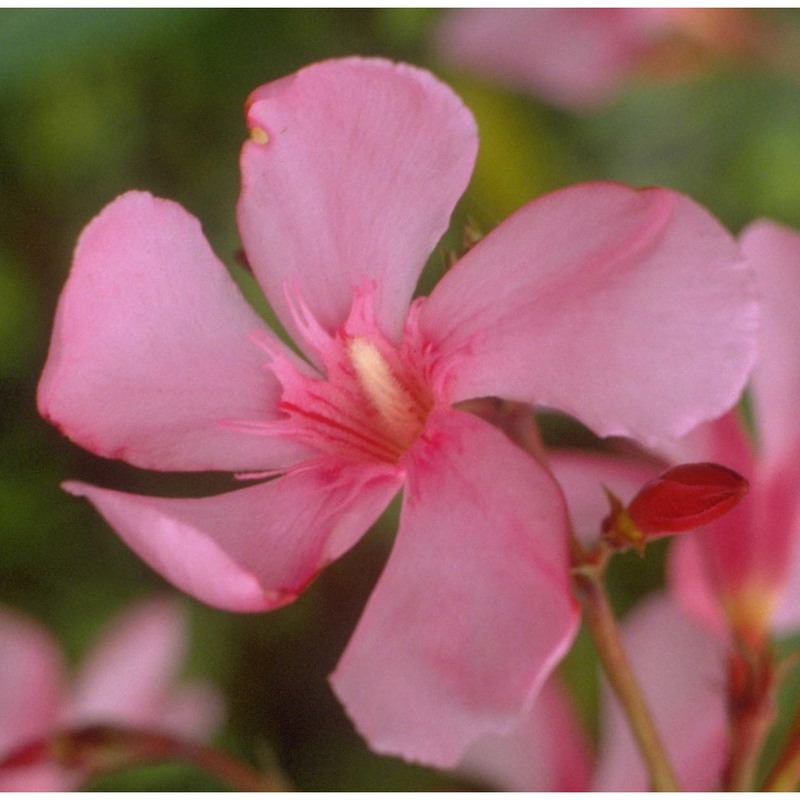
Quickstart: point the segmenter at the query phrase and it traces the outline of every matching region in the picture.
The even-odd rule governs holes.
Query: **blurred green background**
[[[128,188],[141,188],[178,201],[200,218],[213,247],[249,291],[253,289],[233,258],[239,246],[234,216],[238,187],[238,150],[246,134],[241,106],[252,88],[319,59],[350,54],[377,54],[429,67],[455,87],[478,118],[482,149],[474,182],[454,218],[451,240],[455,245],[468,216],[487,230],[529,198],[559,186],[596,178],[665,185],[691,194],[736,231],[753,218],[767,216],[800,227],[800,76],[764,65],[727,62],[681,81],[634,80],[608,108],[579,116],[450,70],[438,61],[430,38],[441,12],[415,9],[341,10],[0,10],[0,546],[0,601],[35,616],[55,631],[74,663],[110,616],[136,598],[170,588],[127,550],[88,504],[63,494],[58,483],[70,477],[142,493],[200,495],[230,487],[227,477],[155,475],[92,456],[73,445],[39,419],[34,406],[35,387],[45,357],[54,308],[79,231],[101,207]],[[325,682],[346,642],[389,549],[396,513],[394,507],[350,554],[326,571],[297,603],[276,613],[255,616],[225,614],[186,600],[193,622],[193,649],[186,673],[214,679],[227,696],[231,716],[217,743],[255,765],[275,757],[298,787],[306,790],[437,789],[465,786],[454,778],[370,754],[349,725]],[[159,767],[103,779],[95,788],[185,789],[223,788],[200,773],[183,767]],[[621,609],[662,581],[663,545],[643,562],[632,556],[614,570],[615,597]],[[590,729],[595,725],[594,660],[583,638],[564,665]],[[760,18],[797,42],[800,19],[796,11],[767,11]],[[442,253],[433,254],[430,273],[442,270]]]

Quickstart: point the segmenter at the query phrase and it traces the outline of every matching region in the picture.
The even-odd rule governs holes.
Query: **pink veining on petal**
[[[758,309],[752,275],[731,235],[709,214],[686,196],[663,189],[636,190],[614,183],[590,183],[559,190],[536,199],[515,213],[473,247],[436,285],[421,313],[421,329],[444,357],[462,356],[456,367],[451,365],[450,391],[455,401],[490,395],[551,407],[575,416],[600,435],[626,435],[648,444],[680,434],[728,409],[737,400],[755,358],[755,332]]]
[[[214,256],[197,220],[177,204],[142,192],[128,192],[112,202],[86,226],[77,245],[70,274],[59,301],[49,353],[39,385],[37,400],[40,412],[77,443],[105,457],[122,459],[141,467],[166,470],[240,470],[285,467],[306,455],[298,444],[276,439],[268,443],[236,435],[217,424],[225,416],[273,415],[280,387],[259,362],[259,352],[246,341],[253,329],[274,340],[274,348],[283,348],[245,301],[223,264]]]
[[[296,280],[309,308],[325,330],[332,331],[341,325],[349,312],[352,289],[369,279],[377,282],[376,316],[390,340],[399,337],[408,304],[425,261],[448,226],[451,213],[469,181],[477,150],[477,129],[471,114],[451,89],[421,69],[380,59],[350,58],[313,64],[294,74],[254,90],[246,106],[248,128],[261,130],[262,135],[245,143],[241,154],[242,190],[238,206],[238,222],[248,259],[273,309],[294,339],[298,333],[284,294],[285,280]]]
[[[548,473],[500,432],[471,415],[455,410],[434,411],[425,431],[406,457],[409,475],[398,535],[387,566],[330,681],[352,720],[374,750],[438,766],[454,767],[475,739],[490,733],[505,733],[517,723],[574,637],[579,613],[569,585],[566,511],[561,493]]]
[[[291,310],[295,325],[306,345],[316,356],[322,372],[300,368],[268,340],[257,340],[269,359],[267,366],[283,388],[278,405],[279,419],[264,421],[226,421],[230,427],[265,436],[279,436],[307,445],[318,453],[347,460],[396,463],[414,442],[422,430],[428,415],[435,406],[446,404],[445,384],[433,374],[434,355],[419,331],[417,312],[409,313],[400,343],[392,342],[382,331],[375,317],[375,283],[369,282],[354,291],[351,310],[343,324],[331,335],[320,325],[297,291],[286,293],[292,300]]]
[[[64,486],[71,493],[88,498],[124,540],[150,566],[188,594],[211,605],[235,611],[261,611],[279,607],[293,601],[324,566],[350,548],[379,516],[401,485],[402,478],[397,468],[368,462],[344,465],[327,460],[313,463],[269,482],[205,498],[156,498],[122,493],[75,482]]]

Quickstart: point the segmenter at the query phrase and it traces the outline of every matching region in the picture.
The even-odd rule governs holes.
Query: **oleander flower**
[[[800,297],[800,233],[764,219],[753,223],[741,233],[741,248],[755,272],[762,299],[763,323],[759,340],[759,354],[750,385],[755,442],[742,418],[732,413],[700,427],[668,451],[675,457],[708,457],[735,469],[750,480],[751,488],[748,501],[677,546],[670,564],[670,580],[685,608],[722,634],[732,627],[740,637],[757,644],[770,632],[786,632],[800,628],[800,415],[796,399],[800,396],[800,323],[796,313]]]
[[[58,308],[50,351],[39,388],[39,410],[70,438],[97,454],[158,470],[226,470],[268,480],[213,497],[192,500],[142,497],[71,481],[66,490],[87,497],[138,555],[182,590],[212,605],[236,611],[264,611],[289,603],[330,563],[354,545],[402,487],[399,532],[391,556],[331,681],[353,721],[374,749],[441,766],[454,766],[477,738],[513,727],[573,638],[578,616],[568,576],[567,521],[563,498],[549,472],[485,421],[456,407],[461,400],[492,395],[561,408],[603,435],[624,434],[648,441],[681,434],[732,405],[752,362],[755,309],[750,277],[732,237],[694,201],[671,191],[598,183],[561,190],[528,204],[478,243],[444,276],[429,297],[411,300],[417,280],[471,174],[478,142],[473,117],[450,90],[425,71],[380,60],[355,58],[323,62],[257,89],[246,102],[250,138],[243,148],[238,222],[248,261],[278,318],[303,354],[288,349],[247,305],[191,216],[177,204],[135,191],[114,200],[82,233]]]
[[[68,728],[96,724],[144,728],[199,739],[207,738],[221,723],[225,707],[215,687],[200,681],[177,682],[176,678],[187,647],[187,623],[179,607],[171,600],[155,599],[137,603],[115,618],[87,654],[75,675],[68,678],[64,657],[50,632],[39,623],[12,609],[0,609],[0,760],[42,738]],[[48,760],[33,760],[25,765],[0,767],[0,791],[66,791],[76,788],[86,776],[77,769],[68,769]]]
[[[446,12],[436,36],[435,51],[443,61],[480,76],[513,87],[565,108],[580,111],[596,109],[612,101],[625,85],[647,72],[666,78],[694,72],[708,64],[712,56],[752,57],[761,51],[764,33],[750,14],[740,9],[646,8],[497,8],[459,9]]]

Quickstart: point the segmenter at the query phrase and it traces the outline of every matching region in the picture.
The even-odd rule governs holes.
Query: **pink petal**
[[[664,455],[678,462],[709,460],[735,469],[751,481],[750,497],[720,520],[676,541],[671,552],[668,573],[671,588],[684,611],[722,637],[727,635],[728,623],[721,605],[721,595],[736,588],[747,578],[753,564],[751,554],[756,543],[751,525],[752,514],[751,507],[760,492],[754,484],[756,466],[751,448],[738,415],[732,411],[715,421],[699,426],[682,439],[666,443],[659,448]]]
[[[716,636],[723,638],[729,635],[729,624],[717,593],[718,589],[706,560],[710,540],[709,532],[698,532],[694,535],[681,537],[673,544],[669,554],[668,569],[668,584],[682,611],[713,632]]]
[[[796,524],[793,531],[794,547],[788,567],[787,580],[776,606],[772,621],[774,630],[784,634],[796,632],[800,627],[800,545],[800,527]]]
[[[186,593],[208,604],[234,611],[259,611],[277,607],[292,601],[325,565],[345,552],[377,518],[401,485],[397,471],[368,464],[347,468],[325,465],[299,470],[270,482],[211,497],[199,499],[170,499],[131,495],[71,481],[63,487],[73,494],[87,497],[124,540],[149,565]]]
[[[737,411],[733,410],[717,419],[697,427],[681,438],[662,442],[654,449],[661,456],[671,463],[680,463],[708,461],[718,463],[735,470],[749,479],[754,474],[756,467],[752,444],[745,428],[745,423]]]
[[[548,454],[548,465],[565,494],[574,532],[581,541],[587,544],[596,543],[600,536],[602,522],[610,510],[609,502],[603,489],[604,485],[626,505],[642,486],[656,475],[659,470],[643,461],[597,453],[563,450],[550,450]]]
[[[60,650],[47,630],[32,620],[9,609],[0,609],[0,759],[28,741],[48,733],[57,722],[63,698],[62,693],[65,668]]]
[[[115,619],[86,657],[76,681],[73,705],[69,721],[73,724],[87,724],[111,721],[143,726],[158,725],[187,649],[187,620],[177,604],[165,598],[139,603]]]
[[[752,390],[760,445],[765,458],[770,462],[782,460],[800,441],[800,340],[800,233],[772,222],[762,220],[747,226],[740,239],[743,252],[755,271],[764,311],[759,340],[760,355],[753,373]]]
[[[487,736],[472,747],[458,770],[463,775],[501,791],[516,792],[532,791],[541,792],[557,792],[588,791],[591,760],[589,745],[565,689],[554,677],[544,684],[534,704],[520,725],[504,736]]]
[[[749,555],[749,574],[742,578],[743,600],[757,609],[759,604],[770,604],[765,610],[770,614],[776,613],[774,626],[783,630],[797,628],[800,623],[800,608],[791,601],[797,596],[800,574],[800,451],[795,450],[779,468],[764,467],[757,473],[750,512],[751,516],[749,530],[752,542]]]
[[[658,9],[610,8],[485,8],[450,11],[438,33],[436,50],[440,57],[458,67],[525,91],[561,106],[579,109],[598,107],[610,101],[625,80],[629,79],[667,21],[667,16],[657,14]]]
[[[616,184],[584,184],[552,193],[525,206],[472,249],[441,281],[422,310],[421,327],[442,354],[443,369],[450,369],[452,401],[491,395],[554,407],[579,418],[600,435],[622,434],[648,442],[684,433],[703,420],[720,414],[737,400],[755,356],[756,307],[751,275],[730,235],[705,211],[685,196],[661,189],[636,190]]]
[[[670,570],[671,583],[683,606],[696,617],[718,629],[722,609],[712,607],[712,598],[725,603],[732,621],[746,627],[769,624],[774,605],[787,582],[793,584],[798,539],[800,504],[797,493],[800,477],[797,457],[787,456],[783,463],[756,463],[742,424],[733,412],[713,422],[699,427],[676,445],[675,449],[681,457],[694,454],[737,470],[751,482],[750,494],[735,508],[719,520],[692,534],[693,544],[678,544]],[[790,612],[787,620],[797,615]]]
[[[684,791],[710,791],[719,787],[726,752],[727,732],[725,705],[725,657],[723,644],[679,614],[673,602],[665,594],[649,598],[639,605],[623,623],[623,637],[629,657],[677,775],[679,784]],[[645,791],[649,786],[644,766],[619,705],[606,686],[605,720],[602,727],[600,756],[593,790],[598,791]]]
[[[0,768],[0,792],[65,792],[74,791],[80,786],[81,776],[75,772],[65,770],[55,764],[43,762],[34,765],[12,768]]]
[[[394,549],[355,632],[330,681],[352,720],[374,750],[442,767],[454,767],[474,741],[489,733],[504,733],[517,723],[549,673],[571,643],[579,614],[570,592],[567,551],[567,525],[563,498],[548,474],[499,432],[473,416],[458,411],[435,411],[407,459],[409,481]]]
[[[203,740],[210,737],[223,724],[226,714],[225,701],[218,689],[209,682],[194,681],[186,683],[172,692],[168,705],[163,711],[159,722],[164,729],[179,735]]]
[[[452,209],[469,181],[477,149],[477,135],[473,117],[451,90],[424,71],[382,60],[352,58],[318,63],[254,91],[248,102],[247,124],[256,132],[241,152],[242,190],[239,206],[239,225],[249,261],[282,322],[302,347],[285,295],[285,283],[296,284],[307,306],[323,327],[332,332],[344,321],[350,309],[353,288],[369,279],[377,283],[377,318],[387,336],[397,338],[421,268],[448,225]]]
[[[267,336],[262,322],[246,303],[222,264],[211,251],[196,220],[177,204],[135,191],[117,198],[86,227],[78,243],[70,276],[60,299],[48,359],[38,388],[39,411],[79,444],[103,456],[121,458],[138,466],[168,470],[250,470],[284,466],[297,457],[297,447],[226,429],[219,421],[229,419],[262,419],[273,415],[280,385],[264,367],[265,355],[247,338],[255,329]]]

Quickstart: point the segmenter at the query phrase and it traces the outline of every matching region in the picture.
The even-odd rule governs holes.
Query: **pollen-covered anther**
[[[426,395],[420,396],[419,387],[409,385],[397,374],[375,344],[363,337],[354,337],[347,342],[347,351],[360,385],[367,399],[378,414],[387,436],[404,449],[412,444],[421,430],[430,410],[432,403]]]
[[[269,135],[261,126],[254,126],[250,128],[249,132],[250,140],[258,144],[267,144],[270,139]]]

